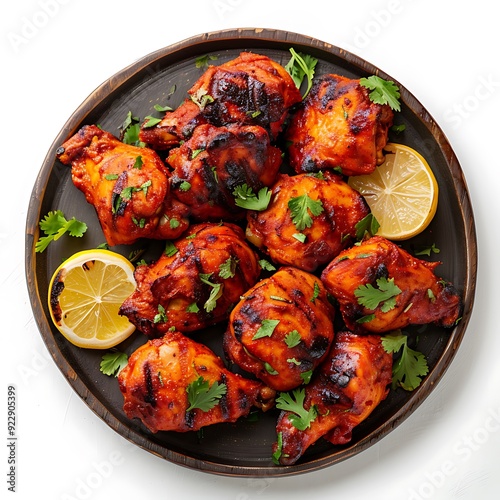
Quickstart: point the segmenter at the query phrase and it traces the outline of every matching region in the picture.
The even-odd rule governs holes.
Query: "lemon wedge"
[[[349,185],[363,195],[370,208],[380,225],[377,235],[393,240],[403,240],[408,239],[422,232],[429,224],[436,213],[438,201],[438,185],[434,175],[426,160],[415,150],[405,145],[390,143],[383,149],[387,152],[384,163],[377,167],[375,171],[368,175],[354,176],[350,177],[348,181]]]
[[[51,278],[48,297],[50,316],[56,327],[68,341],[80,348],[106,349],[115,346],[130,336],[136,328],[126,317],[119,315],[119,309],[124,300],[135,290],[134,265],[121,255],[107,250],[96,249],[79,252],[71,256],[58,267]]]

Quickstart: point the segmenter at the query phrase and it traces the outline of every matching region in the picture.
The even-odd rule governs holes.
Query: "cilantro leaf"
[[[160,304],[158,304],[157,310],[158,312],[154,317],[153,321],[155,324],[168,322],[168,316],[164,307]]]
[[[234,189],[233,194],[235,197],[235,203],[238,207],[251,210],[262,211],[268,207],[271,197],[271,192],[266,186],[260,189],[256,195],[250,187],[246,184],[242,184]]]
[[[260,259],[258,262],[262,270],[270,271],[274,271],[276,270],[275,266],[265,259]]]
[[[123,143],[140,147],[144,147],[146,145],[139,138],[140,127],[139,118],[135,116],[133,116],[131,111],[129,111],[126,116],[124,121],[120,127],[121,133],[121,139]]]
[[[273,452],[272,457],[273,462],[275,465],[279,465],[279,461],[281,457],[282,453],[283,440],[282,433],[283,432],[278,432],[277,435],[277,439],[275,451]]]
[[[408,337],[398,331],[382,337],[382,345],[386,352],[395,354],[401,351],[400,357],[393,363],[392,388],[394,389],[399,386],[408,391],[412,391],[420,385],[424,376],[428,374],[428,366],[426,358],[421,352],[411,349],[408,345]]]
[[[370,213],[362,219],[355,225],[356,235],[356,240],[360,241],[367,237],[375,236],[379,229],[380,225],[378,221],[372,213]]]
[[[375,75],[373,75],[367,78],[361,78],[359,81],[362,86],[371,90],[369,96],[372,102],[383,105],[388,104],[394,111],[401,111],[400,101],[399,103],[400,94],[399,89],[395,83],[391,81],[385,80]]]
[[[261,325],[257,331],[252,338],[252,340],[256,340],[265,337],[271,337],[272,334],[277,325],[279,324],[280,320],[265,319],[261,321]]]
[[[162,119],[157,117],[154,117],[150,115],[149,115],[145,117],[145,121],[143,125],[144,128],[150,128],[156,125],[161,122]]]
[[[226,384],[215,381],[212,385],[201,376],[200,377],[188,385],[186,389],[188,396],[189,406],[186,411],[187,412],[197,408],[205,412],[207,412],[218,404],[221,397],[226,394],[227,390]]]
[[[285,69],[291,76],[297,88],[300,88],[305,76],[307,79],[307,85],[306,90],[302,97],[305,98],[311,89],[316,67],[318,60],[310,55],[296,52],[293,48],[290,48],[291,57],[285,67]]]
[[[44,218],[40,220],[39,225],[40,229],[45,233],[45,236],[40,237],[35,245],[35,252],[43,252],[51,242],[59,239],[63,234],[67,233],[71,236],[76,237],[82,237],[87,229],[87,225],[83,222],[79,221],[74,217],[69,220],[66,219],[62,211],[56,210],[48,213]]]
[[[219,276],[224,279],[226,279],[234,277],[236,272],[236,268],[238,264],[239,260],[232,257],[229,257],[224,263],[220,264],[219,269]]]
[[[291,212],[292,221],[299,232],[306,228],[310,228],[313,223],[312,217],[309,214],[309,210],[313,216],[319,216],[323,211],[323,205],[321,200],[313,200],[306,194],[292,198],[288,202],[288,206]]]
[[[204,69],[208,68],[210,61],[214,61],[218,59],[218,57],[219,56],[206,54],[207,55],[200,56],[195,60],[195,64],[196,68],[199,68]]]
[[[200,274],[199,276],[202,283],[206,284],[212,287],[209,297],[205,303],[204,308],[206,312],[210,312],[215,309],[216,305],[216,301],[222,296],[223,284],[219,283],[214,283],[210,282],[210,278],[212,273],[208,274]]]
[[[318,415],[317,407],[313,404],[308,411],[303,407],[305,396],[305,388],[292,390],[292,393],[281,393],[280,395],[276,400],[276,408],[292,413],[288,417],[293,426],[302,431],[310,427],[310,424],[315,420]]]
[[[207,105],[213,102],[214,102],[214,98],[208,94],[206,89],[200,88],[194,93],[194,94],[190,95],[190,99],[198,106],[201,111],[203,111]]]
[[[292,348],[300,344],[301,340],[301,338],[300,333],[296,330],[292,330],[285,336],[284,340],[286,344],[289,348]]]
[[[128,357],[126,353],[118,352],[110,352],[103,355],[100,365],[100,371],[105,375],[117,377],[120,371],[127,365],[128,361]]]
[[[371,284],[361,285],[355,289],[354,294],[357,298],[359,304],[371,310],[375,310],[380,305],[382,312],[387,312],[395,307],[396,304],[395,297],[401,293],[401,289],[396,285],[394,283],[394,278],[388,279],[383,277],[376,280],[377,288],[376,288]]]

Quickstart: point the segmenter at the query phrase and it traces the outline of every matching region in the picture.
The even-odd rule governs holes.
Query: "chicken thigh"
[[[186,432],[199,430],[203,427],[223,422],[233,422],[249,413],[253,406],[266,410],[273,405],[274,392],[260,382],[247,379],[226,369],[222,360],[207,347],[190,339],[176,331],[170,331],[163,338],[151,340],[137,349],[130,357],[127,364],[119,374],[119,386],[124,398],[124,411],[129,419],[139,418],[151,432],[166,431]]]
[[[363,197],[336,174],[326,172],[317,175],[303,174],[291,176],[282,173],[273,187],[271,201],[266,210],[260,212],[248,211],[246,235],[249,241],[268,254],[274,262],[286,265],[292,265],[306,271],[313,272],[317,267],[329,262],[344,248],[356,240],[356,225],[371,212]]]
[[[256,376],[273,389],[285,391],[298,386],[309,380],[313,371],[325,357],[334,338],[333,317],[334,311],[328,301],[325,290],[319,279],[313,275],[291,267],[283,267],[270,277],[262,280],[244,294],[241,300],[231,313],[229,325],[224,337],[224,349],[228,358],[240,367]]]
[[[242,52],[239,57],[218,66],[210,66],[188,92],[190,96],[175,110],[167,113],[161,122],[153,127],[141,127],[140,139],[155,149],[167,149],[190,137],[197,126],[206,123],[218,126],[223,126],[233,123],[259,125],[267,130],[273,141],[282,129],[290,107],[301,101],[302,97],[289,74],[281,65],[264,55]]]
[[[243,231],[240,227],[229,223],[217,224],[204,223],[191,226],[186,236],[172,243],[156,262],[149,265],[141,265],[136,268],[135,277],[137,284],[136,290],[125,300],[120,309],[120,314],[125,316],[142,332],[151,337],[159,337],[173,327],[182,332],[192,332],[227,319],[233,307],[240,299],[241,295],[257,282],[260,270],[256,254],[245,241]]]
[[[285,410],[279,416],[276,427],[278,439],[273,448],[275,461],[281,465],[293,465],[311,445],[323,437],[335,445],[347,444],[352,439],[352,430],[369,416],[373,411],[387,396],[392,377],[392,356],[384,350],[379,336],[369,335],[357,335],[344,331],[337,334],[330,353],[314,375],[310,383],[304,387],[276,398],[277,406]]]
[[[141,238],[164,239],[176,238],[185,231],[189,224],[187,208],[169,197],[169,172],[156,152],[147,148],[142,148],[122,143],[116,137],[94,125],[88,125],[83,127],[57,150],[57,158],[65,165],[71,165],[72,179],[75,186],[84,193],[87,201],[94,206],[107,243],[111,246],[122,244],[131,244]]]
[[[232,220],[244,218],[246,212],[236,206],[233,191],[239,186],[246,185],[256,193],[263,187],[273,185],[281,163],[281,151],[270,145],[268,133],[262,127],[246,125],[231,125],[227,127],[215,127],[211,125],[200,125],[195,130],[191,138],[178,147],[171,150],[166,162],[174,169],[172,176],[172,193],[180,202],[189,207],[192,218],[198,221],[217,220],[223,219]]]
[[[379,163],[383,162],[383,148],[387,142],[388,130],[392,124],[393,113],[389,105],[374,104],[369,97],[369,91],[356,80],[333,74],[319,77],[297,112],[291,118],[286,137],[290,144],[288,150],[290,163],[296,172],[314,172],[324,169],[335,169],[347,176],[371,173]]]
[[[424,261],[414,257],[395,244],[384,238],[376,236],[342,252],[324,269],[321,278],[326,288],[338,302],[343,319],[349,329],[359,332],[383,333],[402,328],[412,324],[421,324],[434,323],[440,326],[449,327],[454,326],[460,317],[462,306],[460,296],[451,284],[436,276],[433,270],[441,263]]]

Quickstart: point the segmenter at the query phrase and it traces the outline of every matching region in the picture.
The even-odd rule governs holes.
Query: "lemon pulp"
[[[387,152],[384,163],[376,168],[372,174],[350,177],[348,182],[350,186],[362,194],[380,225],[378,235],[394,240],[402,240],[410,238],[420,233],[429,225],[437,210],[438,194],[438,186],[434,175],[426,160],[416,150],[401,144],[390,143],[384,148]]]
[[[119,316],[119,309],[122,303],[135,290],[134,267],[124,256],[105,250],[87,250],[73,255],[57,268],[52,277],[49,288],[49,307],[52,320],[60,332],[71,342],[79,347],[96,348],[110,348],[126,339],[136,329],[125,316]]]

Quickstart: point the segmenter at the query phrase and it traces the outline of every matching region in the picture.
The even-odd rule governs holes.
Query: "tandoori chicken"
[[[461,316],[462,304],[460,296],[451,284],[437,276],[433,271],[441,262],[428,262],[417,258],[395,244],[384,238],[376,236],[341,252],[323,271],[321,278],[327,290],[336,300],[345,323],[349,329],[359,332],[383,333],[402,328],[412,324],[421,324],[434,323],[440,326],[453,327]]]
[[[315,373],[310,383],[302,388],[281,395],[276,399],[277,407],[283,410],[278,419],[276,428],[278,438],[273,447],[273,458],[279,465],[291,465],[298,461],[310,446],[323,437],[335,445],[344,445],[352,439],[352,430],[369,416],[373,411],[387,396],[392,377],[392,356],[384,350],[379,336],[371,335],[356,335],[346,330],[337,334],[331,351]]]
[[[329,74],[318,78],[296,113],[291,118],[286,134],[289,145],[288,149],[290,165],[297,173],[306,172],[314,172],[326,169],[334,169],[347,176],[371,173],[379,163],[383,162],[383,148],[387,142],[388,130],[392,125],[393,113],[389,105],[374,104],[370,99],[369,91],[356,80],[333,74]]]
[[[155,151],[125,144],[109,133],[94,125],[88,125],[83,127],[57,150],[57,157],[63,164],[71,166],[72,179],[75,186],[84,193],[87,201],[94,206],[107,243],[111,246],[122,244],[132,244],[141,238],[164,239],[177,238],[186,230],[189,224],[187,207],[169,197],[169,171]]]
[[[259,125],[269,132],[271,140],[275,140],[282,128],[290,107],[302,100],[301,95],[289,74],[281,65],[264,55],[242,52],[237,58],[217,66],[210,66],[188,92],[189,96],[176,110],[166,113],[161,122],[152,127],[142,126],[140,134],[140,139],[155,149],[167,149],[190,137],[197,126],[207,122],[218,127],[233,123]]]
[[[192,225],[189,229],[186,236],[169,243],[165,251],[157,261],[151,264],[138,266],[135,271],[136,289],[124,302],[119,313],[125,316],[142,332],[151,337],[159,337],[173,327],[182,332],[192,332],[227,319],[233,306],[240,301],[240,296],[256,283],[261,270],[255,253],[245,241],[243,229],[230,223],[218,224],[204,223]]]
[[[312,272],[319,266],[329,263],[342,249],[356,241],[357,224],[370,213],[369,207],[361,195],[335,174],[325,172],[317,175],[303,174],[292,176],[281,174],[272,189],[271,202],[265,211],[249,211],[247,217],[248,223],[246,231],[247,238],[260,249],[269,255],[274,262],[287,265],[292,265],[301,269]]]
[[[270,277],[262,280],[244,294],[241,300],[231,313],[229,325],[224,337],[224,349],[228,358],[246,371],[251,373],[274,389],[284,391],[294,388],[309,380],[313,371],[325,357],[334,338],[333,319],[334,311],[328,301],[325,290],[319,279],[313,275],[291,267],[283,267]]]
[[[124,398],[124,411],[130,419],[139,418],[151,432],[166,431],[175,431],[179,432],[196,431],[206,426],[223,422],[234,422],[241,417],[246,416],[254,406],[265,410],[273,405],[274,392],[259,381],[247,379],[226,369],[223,361],[207,347],[190,339],[176,331],[170,331],[163,338],[150,340],[135,351],[130,357],[127,364],[119,374],[119,386]]]
[[[244,218],[246,212],[235,205],[234,188],[245,185],[257,193],[262,187],[273,185],[281,163],[281,150],[270,145],[268,133],[261,126],[241,125],[218,127],[206,124],[197,127],[192,136],[179,147],[171,150],[166,162],[174,169],[172,176],[172,193],[180,202],[189,207],[192,218],[198,221],[227,219],[232,220]]]

